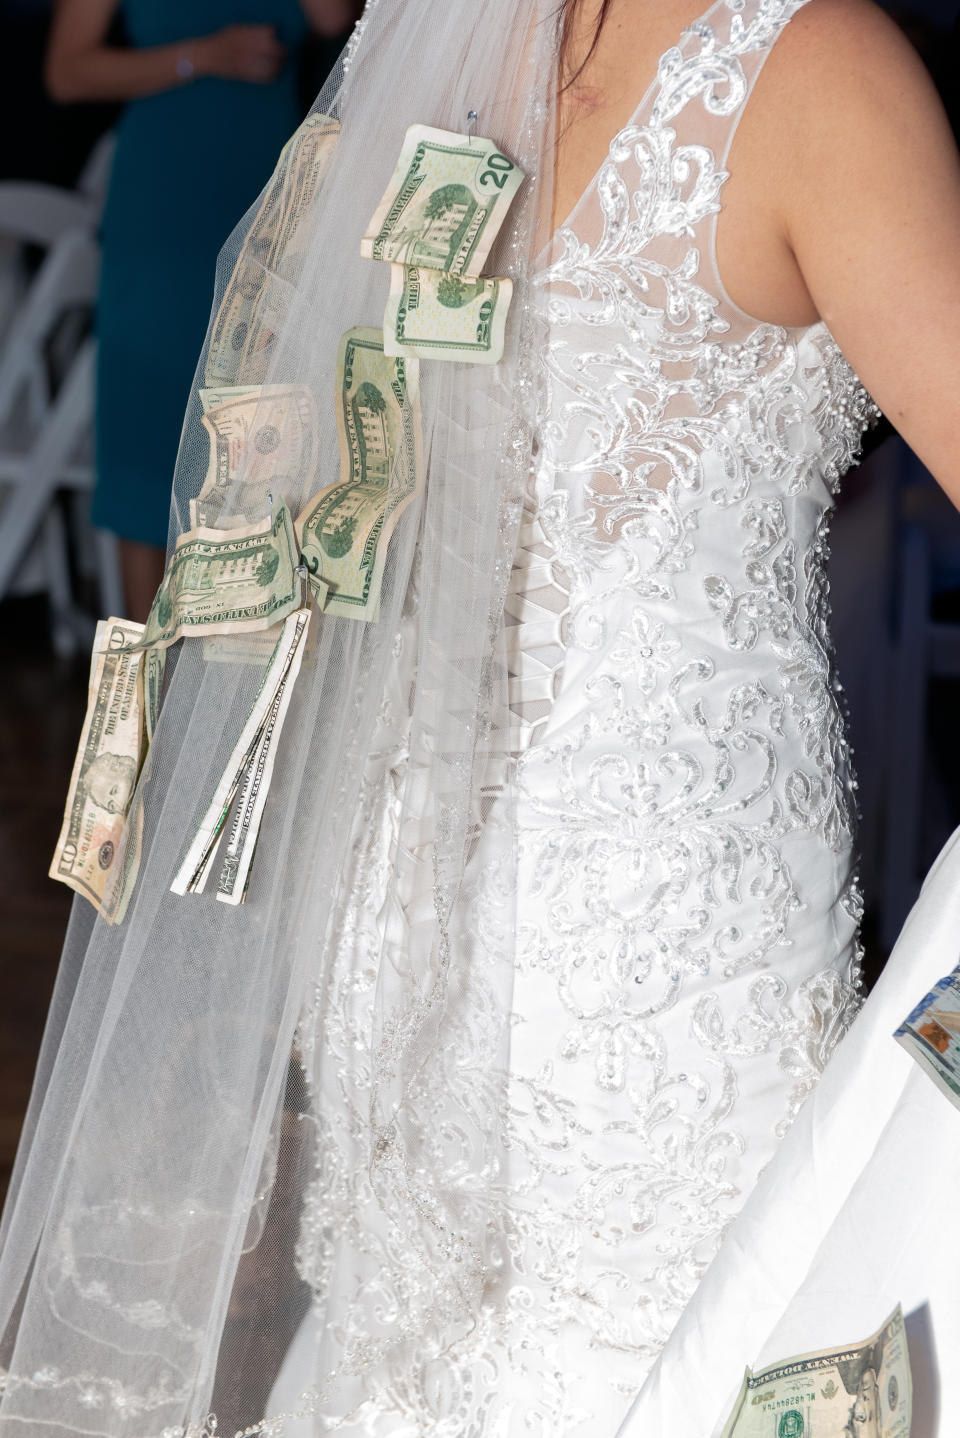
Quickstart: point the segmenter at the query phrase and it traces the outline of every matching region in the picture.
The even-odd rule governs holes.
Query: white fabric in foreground
[[[728,1415],[748,1361],[755,1369],[792,1354],[864,1339],[899,1301],[905,1313],[914,1377],[913,1438],[946,1438],[955,1431],[960,1407],[960,1269],[955,1242],[960,1170],[960,1114],[891,1035],[935,980],[955,968],[960,952],[960,835],[958,830],[941,852],[873,993],[736,1221],[619,1432],[618,1438],[660,1434],[678,1438],[715,1438]]]

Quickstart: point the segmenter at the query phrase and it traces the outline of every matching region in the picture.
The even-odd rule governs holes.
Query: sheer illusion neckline
[[[664,60],[675,51],[685,58],[685,50],[693,40],[705,38],[704,31],[712,32],[716,15],[724,10],[736,15],[746,8],[747,0],[714,0],[708,7],[684,26],[675,44],[664,49],[658,58],[654,72],[626,121],[612,133],[602,158],[566,215],[550,232],[537,253],[534,263],[534,273],[542,273],[548,267],[558,238],[566,232],[577,238],[576,223],[586,205],[595,195],[605,170],[611,162],[611,150],[615,141],[625,130],[642,123],[655,102],[662,83],[661,72]],[[718,288],[717,298],[742,320],[757,328],[773,329],[795,338],[812,335],[821,330],[836,343],[827,323],[822,317],[809,323],[788,325],[756,316],[733,300],[725,286],[716,253],[716,219],[714,215],[712,234],[714,280]]]
[[[707,9],[689,21],[680,32],[677,42],[663,50],[658,58],[653,74],[625,122],[611,134],[602,158],[565,217],[550,232],[537,257],[537,268],[551,250],[558,236],[565,230],[574,230],[574,223],[586,203],[594,194],[605,168],[610,161],[610,150],[615,140],[625,130],[637,124],[654,99],[661,83],[661,68],[664,60],[673,50],[682,50],[686,42],[695,37],[701,27],[710,25],[715,14],[723,9],[736,10],[743,8],[743,1],[714,0]],[[555,106],[555,127],[559,126],[559,100]]]

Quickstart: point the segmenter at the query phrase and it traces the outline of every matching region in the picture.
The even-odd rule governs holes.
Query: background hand
[[[273,26],[265,24],[254,25],[238,24],[229,26],[195,43],[194,48],[202,72],[225,78],[237,79],[252,83],[268,83],[276,78],[285,57],[285,48],[278,40]]]

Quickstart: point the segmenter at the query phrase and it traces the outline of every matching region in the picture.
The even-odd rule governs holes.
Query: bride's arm
[[[779,194],[785,230],[816,308],[877,403],[960,508],[960,158],[944,110],[924,65],[893,22],[867,0],[813,0],[793,20],[784,37],[792,42],[791,84],[797,91],[787,99],[797,116],[791,175]]]
[[[274,80],[285,53],[270,25],[235,25],[210,35],[188,38],[175,44],[136,48],[123,48],[106,44],[109,27],[119,0],[61,0],[56,9],[47,51],[45,78],[51,97],[62,102],[90,100],[127,100],[171,89],[202,75],[215,75],[260,83]]]

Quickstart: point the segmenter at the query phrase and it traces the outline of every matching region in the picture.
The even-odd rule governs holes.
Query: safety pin
[[[475,135],[475,127],[478,121],[478,112],[474,109],[470,109],[467,114],[468,128],[467,134],[468,142],[472,144],[473,139]]]
[[[307,609],[311,606],[312,595],[310,583],[310,572],[306,564],[302,562],[302,555],[301,562],[295,567],[293,572],[298,576],[301,582],[301,608]]]

